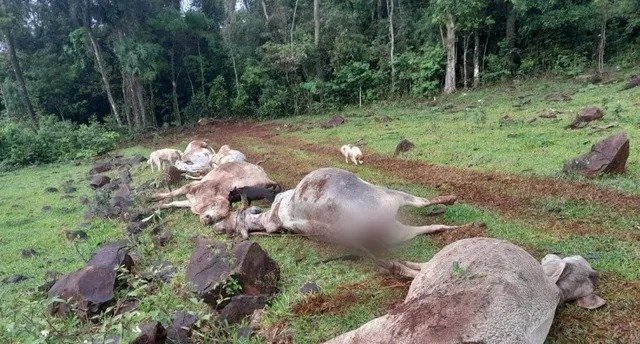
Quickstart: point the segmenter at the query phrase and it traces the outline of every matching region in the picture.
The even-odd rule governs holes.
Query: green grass
[[[401,138],[407,137],[418,146],[406,158],[481,170],[558,177],[564,159],[586,152],[592,143],[611,133],[625,128],[633,144],[626,175],[597,178],[590,183],[631,193],[640,193],[640,156],[633,143],[640,138],[640,119],[634,111],[638,104],[638,90],[616,92],[621,83],[590,87],[552,80],[532,80],[525,83],[489,88],[442,98],[433,103],[382,105],[343,111],[349,121],[344,126],[328,130],[316,129],[314,124],[330,116],[293,118],[273,122],[277,124],[288,123],[299,130],[285,134],[333,147],[362,138],[368,143],[363,150],[389,154]],[[80,205],[78,197],[92,194],[87,185],[88,162],[78,166],[61,164],[26,168],[0,175],[0,278],[17,273],[30,277],[22,283],[0,286],[0,343],[75,343],[117,334],[125,343],[134,338],[136,324],[151,320],[166,322],[175,310],[188,310],[205,319],[196,335],[203,342],[235,341],[236,327],[229,329],[230,335],[220,335],[220,324],[206,319],[211,310],[188,291],[185,273],[195,236],[208,236],[227,242],[231,239],[213,233],[186,210],[162,211],[163,225],[173,233],[173,239],[167,247],[155,248],[148,230],[141,234],[134,246],[137,270],[144,271],[156,262],[167,261],[179,268],[175,278],[168,284],[154,282],[147,284],[130,277],[129,286],[118,290],[119,297],[142,295],[140,308],[122,317],[107,316],[98,324],[87,324],[72,316],[62,319],[46,317],[47,298],[34,290],[49,269],[66,273],[76,270],[101,242],[126,238],[123,221],[84,220],[85,206]],[[368,261],[320,263],[325,259],[341,255],[340,250],[299,237],[283,236],[254,238],[279,265],[281,270],[280,291],[267,307],[262,324],[266,328],[284,326],[291,332],[296,343],[317,343],[352,329],[386,312],[388,305],[403,299],[403,289],[384,286],[382,277]],[[578,220],[606,228],[606,234],[559,234],[545,229],[541,221],[529,216],[506,219],[491,211],[463,203],[448,207],[443,216],[426,220],[426,209],[402,209],[406,221],[417,224],[433,221],[460,224],[484,221],[489,236],[506,239],[524,247],[538,260],[548,253],[585,256],[605,278],[605,283],[636,283],[640,280],[640,245],[634,239],[640,230],[640,216],[607,206],[548,197],[531,200],[531,207],[549,214],[548,218]],[[564,327],[553,331],[549,343],[593,342],[611,335],[600,321],[611,323],[614,314],[632,314],[640,302],[629,295],[617,294],[618,284],[607,284],[599,286],[612,311],[586,311],[570,305],[562,308],[556,320]],[[283,154],[303,170],[318,165],[336,165],[339,161],[303,150],[271,146],[267,142],[247,141],[241,149],[254,154]],[[399,178],[368,165],[358,166],[339,164],[368,181],[426,197],[438,195],[438,191]],[[298,291],[308,281],[316,281],[328,301],[348,294],[356,302],[346,302],[338,311],[297,314],[296,307],[310,298]],[[391,249],[390,255],[399,259],[427,262],[444,244],[434,237],[422,236]],[[588,128],[572,131],[562,129],[578,110],[587,105],[599,105],[605,110],[605,120],[596,125],[619,123],[619,127],[599,134]],[[151,171],[142,164],[132,170],[135,188],[159,180],[159,174]],[[148,154],[152,147],[160,147],[167,138],[158,136],[144,145],[121,149],[121,155]],[[576,91],[570,103],[545,103],[544,94],[559,91]],[[266,171],[275,180],[292,187],[298,180],[285,168]],[[64,237],[64,231],[82,228],[88,232],[89,241],[72,244]],[[539,119],[531,124],[526,121],[548,108],[566,111],[558,120]],[[63,199],[62,183],[72,178],[78,188],[73,199]],[[21,259],[21,250],[35,248],[40,255],[29,259]],[[391,116],[391,122],[377,122],[374,117]],[[58,193],[47,193],[44,189],[50,186],[60,188]],[[529,103],[518,108],[513,104],[531,98]],[[183,148],[189,140],[185,140],[175,148]],[[586,313],[591,317],[588,321],[580,320]],[[260,343],[259,336],[247,342]],[[50,206],[51,210],[43,211],[42,206]],[[49,331],[47,339],[40,331]]]
[[[622,81],[601,86],[589,85],[580,85],[575,82],[542,79],[528,80],[517,83],[484,88],[472,92],[440,97],[436,102],[386,105],[382,104],[344,110],[341,114],[347,118],[347,124],[331,129],[320,129],[317,124],[331,116],[311,117],[306,116],[283,120],[275,123],[292,122],[297,125],[289,134],[310,141],[335,147],[362,139],[367,143],[362,150],[386,154],[392,154],[396,145],[403,137],[417,144],[415,149],[407,154],[407,158],[438,164],[450,165],[486,171],[495,171],[555,177],[559,175],[565,160],[587,152],[593,144],[613,133],[625,130],[632,145],[640,141],[640,117],[636,114],[640,97],[638,89],[618,91],[628,78],[619,76]],[[599,178],[593,183],[631,193],[640,193],[640,150],[632,149],[628,161],[628,172],[624,175]],[[587,106],[599,106],[605,113],[603,120],[595,122],[595,126],[617,125],[600,133],[589,127],[577,130],[564,129],[581,109]],[[575,93],[570,102],[549,102],[544,99],[546,95],[555,92]],[[556,119],[544,119],[538,117],[544,110],[553,109],[564,112]],[[530,99],[529,103],[520,107],[513,106],[522,99]],[[375,119],[389,116],[393,121],[381,122]],[[537,118],[535,122],[527,123],[531,118]]]

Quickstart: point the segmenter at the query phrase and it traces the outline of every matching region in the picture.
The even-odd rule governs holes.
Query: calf
[[[182,156],[182,152],[176,149],[161,149],[152,152],[147,162],[151,167],[152,171],[155,166],[158,170],[162,170],[166,164],[173,165],[176,161],[180,160]]]
[[[324,344],[345,344],[428,343],[433,344],[456,343],[504,343],[543,344],[551,326],[556,308],[564,302],[576,300],[578,306],[590,309],[602,306],[605,302],[594,293],[597,274],[583,257],[577,256],[562,259],[554,255],[548,255],[539,263],[523,249],[506,241],[489,238],[472,238],[454,242],[444,248],[425,264],[416,264],[420,269],[411,285],[404,303],[391,310],[388,314],[370,321],[359,328],[330,340]]]

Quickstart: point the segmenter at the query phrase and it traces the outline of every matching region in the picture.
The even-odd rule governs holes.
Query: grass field
[[[438,217],[427,216],[429,209],[408,209],[401,214],[409,223],[456,223],[485,222],[486,229],[419,237],[392,250],[391,256],[409,260],[426,261],[442,247],[456,239],[477,235],[504,238],[520,245],[538,259],[548,253],[585,256],[602,275],[597,291],[609,303],[604,308],[589,312],[570,303],[559,309],[548,343],[634,343],[640,341],[640,218],[639,205],[622,203],[623,195],[640,195],[640,153],[633,144],[640,139],[639,90],[620,92],[621,82],[598,86],[553,80],[534,80],[450,96],[424,103],[378,105],[339,112],[348,119],[346,124],[333,129],[319,129],[317,124],[335,113],[275,121],[259,127],[266,136],[255,137],[250,123],[245,131],[220,127],[211,133],[197,132],[216,146],[227,143],[246,152],[252,162],[268,155],[263,167],[274,180],[293,188],[302,176],[320,166],[334,166],[351,170],[367,181],[428,197],[459,189],[463,200]],[[221,240],[232,240],[213,233],[188,211],[163,211],[164,226],[174,233],[170,245],[157,249],[152,245],[150,233],[143,232],[134,246],[138,272],[148,269],[156,262],[167,261],[179,268],[175,278],[168,284],[148,284],[134,277],[119,295],[141,299],[140,308],[123,316],[107,316],[96,324],[86,324],[72,316],[62,319],[46,317],[47,299],[35,290],[49,270],[67,273],[77,269],[101,242],[127,237],[123,221],[84,220],[85,207],[79,203],[80,196],[91,196],[87,181],[88,163],[30,167],[0,175],[0,278],[17,274],[28,276],[26,282],[0,285],[0,343],[79,343],[87,340],[101,342],[112,334],[129,343],[136,335],[135,326],[150,319],[166,322],[175,310],[189,310],[203,319],[195,336],[198,342],[260,342],[277,332],[290,335],[296,343],[317,343],[354,328],[383,313],[404,298],[409,282],[380,274],[367,261],[320,263],[325,259],[340,255],[340,250],[292,236],[255,238],[281,267],[280,293],[269,304],[262,322],[262,332],[249,340],[237,341],[234,327],[223,332],[207,307],[186,290],[185,269],[197,234]],[[624,129],[632,141],[627,174],[587,180],[560,175],[563,160],[584,153],[596,141]],[[396,162],[415,163],[416,171],[399,170],[379,163],[382,158],[374,157],[362,167],[346,166],[338,153],[340,145],[362,139],[365,153],[389,156],[400,139],[409,138],[418,147]],[[578,110],[590,104],[603,108],[606,117],[595,126],[617,125],[603,131],[589,127],[577,130],[564,130]],[[147,154],[153,149],[167,146],[184,147],[195,135],[186,131],[121,150],[124,155]],[[429,183],[421,182],[431,178],[422,171],[433,171],[417,162],[461,168],[442,171],[468,172],[457,180]],[[141,165],[132,169],[135,187],[156,180],[159,176]],[[314,280],[323,291],[315,297],[300,294],[300,286]],[[65,230],[85,229],[89,240],[72,242],[66,239]],[[547,93],[571,92],[573,100],[566,102],[545,102]],[[534,118],[549,108],[564,112],[556,119]],[[63,184],[71,178],[79,190],[64,197]],[[473,190],[486,190],[498,195],[484,202]],[[533,187],[538,178],[555,187],[547,192]],[[22,258],[22,250],[33,248],[38,252],[34,258]],[[575,190],[586,190],[595,196],[577,197]],[[495,174],[496,182],[481,182],[485,176]],[[57,187],[58,192],[46,192],[46,187]],[[501,204],[500,199],[508,199],[514,202]]]

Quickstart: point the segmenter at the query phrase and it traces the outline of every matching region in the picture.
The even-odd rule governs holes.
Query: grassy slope
[[[365,150],[387,154],[393,152],[397,143],[403,138],[409,138],[418,148],[407,154],[407,158],[422,160],[430,163],[451,165],[489,171],[500,171],[557,177],[565,160],[588,151],[592,144],[615,132],[626,131],[632,147],[640,141],[639,90],[618,91],[625,82],[612,83],[607,85],[581,85],[575,82],[542,79],[484,88],[480,90],[441,98],[434,102],[399,105],[379,105],[345,111],[340,113],[347,118],[347,124],[328,130],[319,129],[315,122],[308,127],[309,117],[282,120],[282,122],[300,124],[302,129],[294,134],[311,141],[334,146],[362,139],[367,143]],[[627,175],[599,178],[595,184],[611,187],[627,192],[640,193],[640,150],[632,148],[628,163]],[[598,106],[606,113],[602,121],[595,122],[595,126],[618,125],[601,133],[589,128],[577,130],[564,129],[581,109],[587,106]],[[567,102],[549,102],[544,99],[547,94],[567,91],[574,98]],[[564,112],[554,119],[537,118],[544,111],[552,109]],[[379,121],[386,116],[392,118],[391,122]],[[536,117],[535,123],[527,122]]]
[[[540,100],[549,92],[575,90],[581,87],[568,83],[541,81],[534,84],[516,86],[508,93],[497,87],[439,100],[436,107],[424,105],[378,107],[346,111],[350,123],[330,130],[309,129],[296,133],[303,138],[330,145],[364,138],[368,143],[365,149],[388,153],[402,136],[411,139],[419,146],[408,158],[481,169],[555,176],[564,159],[587,150],[589,145],[605,135],[588,129],[568,131],[561,129],[582,105],[602,105],[602,98],[608,98],[605,119],[600,125],[616,122],[626,129],[633,143],[640,138],[639,122],[632,110],[639,100],[637,91],[617,93],[618,84],[576,93],[572,102],[547,104]],[[44,316],[47,301],[30,291],[40,283],[46,270],[73,271],[83,264],[82,258],[64,237],[63,230],[79,228],[85,210],[76,199],[61,200],[62,193],[45,193],[44,187],[59,187],[64,180],[75,179],[79,187],[77,194],[89,194],[85,178],[89,165],[80,166],[56,165],[28,168],[0,175],[0,277],[17,273],[29,276],[30,280],[14,285],[0,285],[0,341],[9,343],[35,342],[42,330],[50,331],[51,342],[77,342],[90,337],[118,334],[126,341],[134,337],[135,324],[151,319],[166,321],[171,311],[183,309],[204,315],[208,309],[185,292],[184,270],[192,248],[191,238],[196,235],[212,235],[190,213],[177,211],[164,213],[165,226],[173,231],[174,237],[170,246],[154,249],[148,233],[142,234],[136,249],[139,253],[139,270],[158,260],[168,260],[179,268],[177,276],[167,285],[144,285],[120,292],[146,295],[138,311],[124,318],[110,318],[103,322],[106,326],[82,326],[75,318],[49,319]],[[335,250],[296,237],[256,238],[281,266],[281,292],[267,309],[264,324],[270,327],[286,325],[298,343],[316,343],[353,328],[384,312],[389,304],[402,299],[402,288],[390,287],[367,262],[333,262],[321,265],[320,260],[337,255]],[[524,246],[537,258],[548,252],[585,255],[604,276],[600,290],[610,304],[604,311],[586,312],[570,304],[561,310],[549,342],[570,343],[607,340],[610,330],[594,331],[594,324],[610,325],[630,318],[637,307],[636,293],[618,287],[640,281],[640,251],[636,242],[623,242],[615,238],[573,235],[560,238],[539,228],[532,220],[508,221],[490,212],[463,203],[449,207],[442,220],[447,223],[486,222],[489,236],[508,239]],[[296,314],[295,306],[307,298],[297,291],[306,281],[316,281],[329,299],[350,298],[356,302],[346,302],[336,311]],[[89,242],[78,244],[78,249],[85,257],[102,241],[125,237],[122,222],[91,220],[88,227]],[[432,196],[437,192],[366,167],[357,169],[351,166],[364,179],[425,196]],[[420,237],[395,250],[395,257],[427,261],[444,243],[431,237]],[[595,206],[554,199],[537,200],[541,207],[560,208],[557,216],[593,219],[604,209]],[[632,149],[628,175],[596,180],[595,183],[640,193],[638,151]],[[326,161],[301,150],[283,150],[279,153],[289,157],[305,171],[316,164],[344,166],[340,160]],[[602,224],[627,231],[640,223],[637,217],[613,214],[605,217]],[[538,120],[530,125],[525,121],[548,107],[568,111],[560,120]],[[291,186],[297,182],[284,169],[267,169],[274,179]],[[280,148],[254,142],[242,148],[251,153],[277,152]],[[156,175],[144,168],[134,172],[135,184],[155,179]],[[519,95],[530,95],[531,103],[515,109],[511,102]],[[31,259],[20,259],[21,250],[34,247],[41,255]],[[415,209],[406,215],[419,223],[424,223],[424,212]],[[395,118],[393,122],[379,123],[371,120],[370,114]],[[124,153],[149,153],[149,148],[133,147]],[[500,118],[507,114],[517,121],[500,126]],[[286,122],[306,126],[310,118],[298,118]],[[208,329],[217,325],[209,323],[201,335],[212,336]],[[41,212],[44,205],[52,205],[52,212]],[[155,138],[153,145],[162,146],[163,138]],[[460,112],[450,112],[448,103]],[[67,335],[56,335],[54,328]],[[616,116],[617,103],[622,108]]]

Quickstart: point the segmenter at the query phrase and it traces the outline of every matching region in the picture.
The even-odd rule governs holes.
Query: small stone
[[[54,193],[60,191],[57,188],[53,187],[48,187],[44,190],[49,193]]]
[[[36,249],[31,248],[29,249],[22,250],[21,254],[23,258],[31,258],[37,255],[38,253],[34,250]]]
[[[312,294],[321,292],[320,291],[320,287],[314,282],[308,282],[306,283],[298,290],[302,293],[307,293]]]

